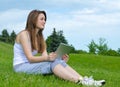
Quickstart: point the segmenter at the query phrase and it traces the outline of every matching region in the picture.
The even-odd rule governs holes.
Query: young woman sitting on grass
[[[44,29],[47,18],[46,13],[45,11],[36,10],[32,10],[29,14],[27,20],[26,26],[24,30],[19,33],[16,38],[14,46],[14,59],[13,63],[14,71],[17,72],[22,72],[30,74],[51,74],[51,73],[65,80],[66,80],[79,84],[88,85],[88,86],[92,85],[99,86],[103,85],[105,82],[105,80],[103,80],[97,81],[92,78],[84,77],[82,76],[78,73],[72,68],[67,64],[67,62],[69,58],[67,54],[65,55],[63,55],[62,59],[56,58],[57,55],[53,52],[52,52],[48,54],[46,50],[46,44],[42,33]],[[41,54],[40,56],[34,56],[38,53],[42,53]]]

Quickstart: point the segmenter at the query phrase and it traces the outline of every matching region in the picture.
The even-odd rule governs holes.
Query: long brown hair
[[[35,30],[36,27],[37,19],[40,13],[41,15],[41,13],[44,14],[45,18],[45,22],[47,18],[46,16],[46,12],[44,11],[36,10],[32,10],[29,14],[27,20],[25,31],[26,30],[29,32],[30,36],[32,50],[36,49],[35,39],[36,36],[37,38],[37,42],[38,46],[37,45],[38,49],[38,52],[43,52],[46,48],[45,39],[44,41],[43,34],[42,35],[43,28],[42,30],[40,29],[37,35],[37,37],[36,34],[36,28]]]

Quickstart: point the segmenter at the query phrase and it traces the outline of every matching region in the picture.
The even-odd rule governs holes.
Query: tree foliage
[[[10,40],[12,44],[14,44],[16,36],[16,32],[15,34],[14,29],[10,35]]]
[[[95,54],[96,52],[96,44],[93,39],[88,46],[89,50],[89,53]]]
[[[99,54],[106,54],[107,50],[108,52],[108,48],[107,44],[106,39],[102,38],[99,39],[99,43],[100,44],[96,45],[98,55]]]
[[[89,50],[89,53],[98,54],[104,54],[104,55],[107,53],[108,49],[107,42],[106,44],[106,39],[102,38],[99,39],[99,44],[96,44],[93,39],[88,46]]]
[[[47,45],[47,48],[48,52],[54,52],[56,50],[60,43],[63,43],[68,44],[68,43],[64,36],[63,35],[63,31],[59,30],[61,31],[56,32],[56,29],[54,27],[52,34],[51,35],[47,37],[46,41]]]
[[[120,56],[120,55],[117,51],[110,49],[106,52],[106,55],[113,56]]]
[[[96,44],[93,39],[88,46],[89,50],[89,53],[96,54],[104,55],[115,56],[120,56],[120,49],[119,47],[117,51],[110,49],[109,49],[107,44],[106,39],[102,38],[99,38],[99,42],[100,43]]]
[[[106,55],[107,51],[109,50],[107,44],[106,39],[102,38],[99,38],[99,42],[100,43],[96,44],[93,39],[88,46],[89,50],[89,53],[95,54],[99,54]]]
[[[14,44],[14,41],[16,37],[16,32],[15,34],[14,29],[10,35],[9,34],[7,30],[8,29],[3,29],[2,31],[2,35],[0,35],[0,41],[2,41],[8,43]]]
[[[120,49],[119,47],[117,51],[118,53],[119,55],[120,53]]]
[[[5,29],[3,29],[1,37],[1,41],[5,42],[9,42],[9,34],[7,30]]]

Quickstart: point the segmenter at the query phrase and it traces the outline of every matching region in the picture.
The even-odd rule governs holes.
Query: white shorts
[[[63,60],[56,59],[55,61],[51,62],[47,62],[33,63],[29,63],[29,62],[16,65],[14,67],[15,72],[22,72],[30,74],[50,74],[54,73],[52,72],[54,68],[57,64],[60,64],[64,67],[68,66],[67,65],[65,61]]]

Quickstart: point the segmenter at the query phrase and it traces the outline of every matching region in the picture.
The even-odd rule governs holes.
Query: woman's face
[[[38,17],[36,27],[39,29],[44,29],[45,23],[46,23],[44,14],[42,13],[40,13]]]

